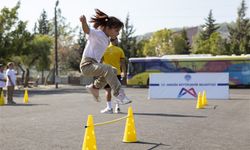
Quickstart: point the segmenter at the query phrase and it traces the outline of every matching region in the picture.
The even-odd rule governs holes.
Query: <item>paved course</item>
[[[98,150],[197,150],[250,150],[250,89],[230,89],[230,100],[208,100],[209,105],[205,109],[199,110],[195,110],[196,100],[147,100],[147,94],[148,90],[145,88],[127,88],[125,89],[130,98],[133,99],[133,104],[122,106],[122,114],[100,114],[99,111],[106,106],[105,100],[100,103],[93,102],[91,95],[86,92],[85,88],[78,86],[59,86],[60,89],[48,88],[29,89],[29,104],[23,104],[23,91],[16,91],[15,99],[18,105],[14,106],[8,105],[0,106],[0,150],[81,150],[85,130],[83,126],[85,125],[89,114],[93,115],[95,123],[106,121],[122,117],[126,115],[128,106],[132,106],[133,109],[138,141],[137,143],[125,143],[121,142],[124,134],[125,120],[112,124],[96,127],[95,132],[97,143]],[[104,96],[104,91],[102,90],[100,95]]]

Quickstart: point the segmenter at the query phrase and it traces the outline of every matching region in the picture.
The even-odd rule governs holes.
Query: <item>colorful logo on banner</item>
[[[182,88],[179,93],[178,95],[178,99],[179,98],[187,94],[189,94],[193,96],[193,97],[197,97],[197,93],[195,92],[194,88],[186,89],[187,88]],[[188,74],[184,76],[184,78],[188,83],[190,81],[192,77],[190,77],[192,76]]]
[[[187,74],[188,75],[184,75],[186,76],[184,77],[186,81],[192,80],[191,79],[191,75]]]
[[[178,95],[178,99],[179,98],[187,94],[189,94],[193,96],[193,97],[197,97],[197,93],[195,92],[194,88],[186,89],[187,88],[182,88],[179,93]]]

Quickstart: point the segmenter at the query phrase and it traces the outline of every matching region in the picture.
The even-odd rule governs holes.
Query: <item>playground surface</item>
[[[28,89],[29,95],[29,103],[24,105],[23,100],[24,90],[16,90],[14,100],[19,104],[0,106],[0,150],[81,150],[87,121],[88,115],[93,115],[94,123],[99,123],[123,117],[127,115],[128,106],[132,106],[138,143],[122,143],[126,121],[125,119],[115,123],[95,127],[95,132],[97,147],[100,150],[184,150],[250,150],[250,89],[230,89],[230,100],[208,100],[208,105],[203,109],[196,109],[196,100],[148,100],[148,88],[125,88],[126,93],[134,102],[127,105],[121,106],[122,113],[118,114],[100,114],[100,110],[107,106],[104,100],[104,90],[99,91],[103,99],[100,103],[93,101],[92,97],[83,86],[65,86],[59,85],[59,90],[53,87],[45,88],[36,88]]]

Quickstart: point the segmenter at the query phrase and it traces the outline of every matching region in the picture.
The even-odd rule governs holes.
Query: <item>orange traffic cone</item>
[[[197,100],[196,109],[202,109],[203,108],[202,101],[202,96],[200,91],[198,94]]]
[[[85,130],[85,134],[83,143],[82,150],[97,150],[96,140],[94,128],[94,124],[93,117],[92,115],[88,115],[87,125]]]
[[[128,110],[128,118],[126,120],[126,124],[124,133],[123,142],[129,143],[131,142],[135,142],[137,141],[136,134],[135,124],[133,114],[132,107],[129,107]]]

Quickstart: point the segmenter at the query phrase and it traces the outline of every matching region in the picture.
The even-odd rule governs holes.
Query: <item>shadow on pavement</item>
[[[157,113],[132,113],[135,115],[139,115],[152,116],[156,116],[171,117],[188,117],[201,118],[205,118],[208,116],[203,116],[191,115],[187,115],[175,114],[171,114]],[[128,113],[122,112],[118,113],[121,114],[126,114]]]
[[[45,106],[50,104],[20,104],[16,103],[18,104],[6,104],[3,106],[32,106],[45,105]]]
[[[171,145],[167,145],[160,143],[158,143],[148,142],[139,141],[134,143],[139,144],[143,144],[154,145],[154,146],[146,150],[152,150],[161,146],[169,146]]]
[[[85,90],[87,89],[82,88],[80,89],[61,89],[45,90],[28,90],[28,92],[29,96],[36,95],[44,95],[57,94],[61,94],[76,93],[89,93]],[[22,90],[17,90],[15,91],[14,92],[14,96],[18,97],[22,96],[21,97],[24,95],[24,91]]]

